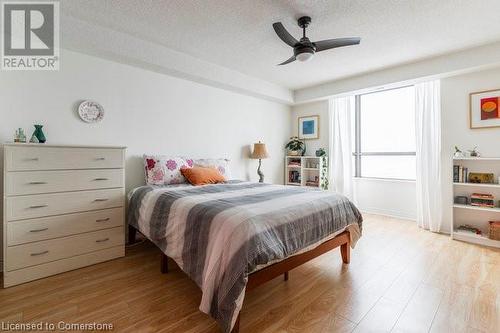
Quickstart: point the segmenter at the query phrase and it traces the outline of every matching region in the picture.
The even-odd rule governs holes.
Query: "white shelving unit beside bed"
[[[500,221],[500,184],[497,182],[500,175],[500,157],[481,157],[477,158],[469,157],[467,158],[453,158],[453,166],[457,165],[467,169],[468,173],[472,172],[477,173],[494,173],[494,183],[490,184],[483,183],[459,182],[453,181],[453,213],[451,233],[453,239],[493,247],[500,248],[500,241],[489,238],[489,221]],[[490,194],[494,196],[495,207],[490,207],[474,206],[470,205],[470,199],[471,193],[479,193]],[[462,225],[468,225],[480,229],[482,233],[481,235],[457,229]],[[454,202],[457,196],[464,196],[469,198],[468,204],[458,203]]]
[[[321,157],[311,156],[285,156],[285,185],[317,187],[320,189],[323,170],[322,159]]]

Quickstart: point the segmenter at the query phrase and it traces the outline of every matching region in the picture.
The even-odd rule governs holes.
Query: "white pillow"
[[[186,180],[180,170],[183,167],[193,167],[193,160],[180,157],[170,157],[162,155],[144,155],[144,161],[146,184],[151,185],[165,185],[186,183]]]
[[[224,177],[227,180],[231,179],[231,177],[229,165],[230,160],[222,158],[218,159],[208,158],[210,159],[196,159],[194,160],[194,164],[195,166],[206,167],[212,167],[217,169]]]

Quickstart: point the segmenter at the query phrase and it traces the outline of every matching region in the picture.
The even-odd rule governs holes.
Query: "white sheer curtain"
[[[441,213],[442,209],[441,188],[441,122],[440,117],[441,113],[440,102],[440,80],[421,83],[415,85],[416,140],[416,161],[417,165],[416,172],[417,212],[417,222],[420,227],[435,232],[441,231]]]
[[[352,116],[355,110],[355,100],[353,96],[334,98],[329,101],[329,159],[330,189],[344,195],[350,199],[353,199],[353,191],[352,142],[353,138],[352,127]]]

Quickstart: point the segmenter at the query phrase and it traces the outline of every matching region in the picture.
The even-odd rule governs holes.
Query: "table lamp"
[[[265,144],[259,141],[258,143],[254,143],[253,151],[251,155],[252,160],[253,159],[258,159],[259,161],[259,165],[257,171],[257,172],[259,176],[259,182],[262,183],[264,182],[264,175],[261,170],[261,160],[269,157]]]

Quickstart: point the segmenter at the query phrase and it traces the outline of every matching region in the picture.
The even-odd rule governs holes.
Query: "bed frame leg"
[[[164,274],[168,273],[168,257],[163,253],[161,253],[161,273]]]
[[[289,277],[289,272],[288,271],[284,273],[284,281],[288,281]]]
[[[341,251],[342,260],[344,264],[349,264],[350,262],[350,249],[349,242],[342,244],[340,249]]]
[[[234,326],[231,332],[232,333],[239,333],[240,319],[240,313],[239,313]]]
[[[128,244],[134,244],[136,241],[136,235],[137,229],[130,225],[128,227]]]

